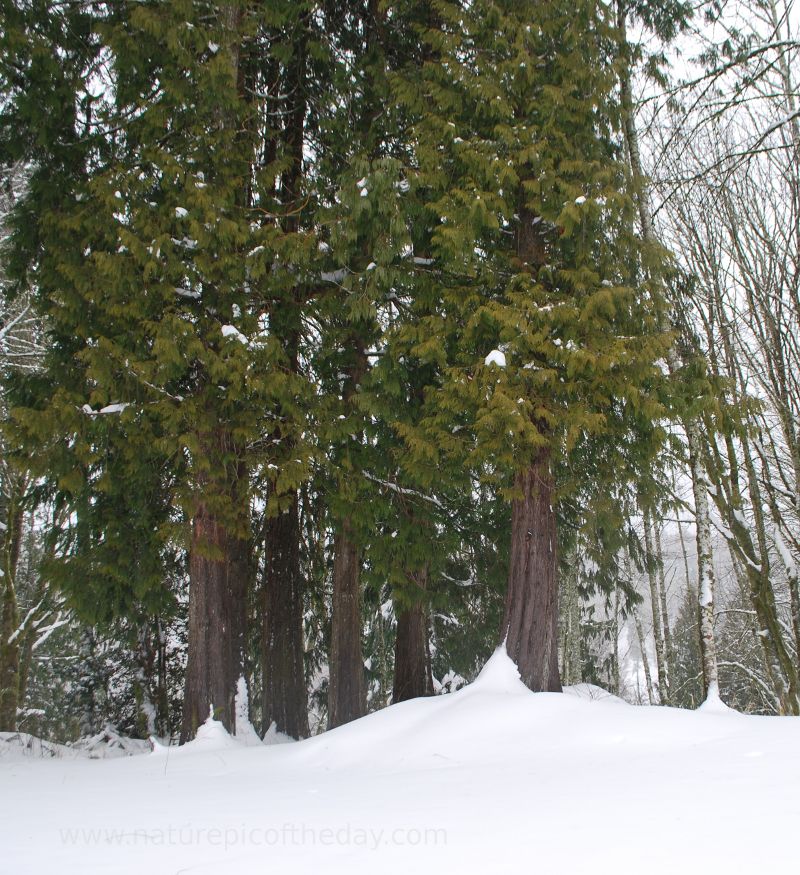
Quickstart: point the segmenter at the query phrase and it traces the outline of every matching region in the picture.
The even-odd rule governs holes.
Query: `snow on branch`
[[[402,487],[395,483],[378,478],[366,472],[364,476],[369,480],[390,490],[402,495],[420,498],[432,504],[438,508],[444,510],[442,503],[434,496],[425,494],[413,489]]]
[[[55,630],[69,623],[69,617],[62,619],[63,613],[59,612],[56,617],[55,621],[50,625],[38,630],[39,636],[30,649],[34,651],[46,641]]]

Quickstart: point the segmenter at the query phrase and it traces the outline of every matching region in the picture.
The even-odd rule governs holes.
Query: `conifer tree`
[[[394,701],[434,691],[433,662],[456,653],[469,673],[478,658],[441,633],[441,616],[482,621],[476,637],[482,656],[501,601],[492,582],[469,590],[484,569],[509,576],[501,636],[532,689],[558,689],[557,592],[560,548],[618,546],[629,488],[658,440],[660,371],[652,363],[663,350],[650,284],[658,255],[636,239],[621,150],[613,64],[619,46],[607,8],[598,2],[376,2],[126,2],[105,6],[39,4],[6,10],[0,138],[3,163],[30,161],[30,185],[15,214],[8,272],[20,293],[32,293],[52,339],[42,372],[15,380],[11,433],[33,457],[45,493],[62,513],[51,574],[87,622],[142,632],[176,611],[175,580],[185,556],[189,576],[188,660],[181,735],[188,740],[212,708],[231,731],[244,642],[258,639],[258,707],[264,724],[298,738],[309,734],[306,673],[325,656],[306,654],[306,629],[323,640],[325,595],[311,589],[305,555],[332,554],[329,722],[334,727],[367,710],[362,643],[365,592],[376,610],[390,593],[395,617]],[[596,574],[596,587],[610,589],[612,558]],[[320,516],[312,533],[302,521],[312,511]]]
[[[301,368],[303,307],[309,293],[297,272],[302,263],[290,242],[296,239],[310,241],[312,236],[304,220],[310,191],[304,166],[310,94],[310,56],[313,46],[311,3],[283,4],[274,26],[266,28],[264,48],[271,46],[271,57],[262,61],[261,88],[275,87],[279,96],[268,104],[276,119],[265,137],[266,164],[260,170],[264,186],[265,229],[272,226],[282,240],[273,274],[279,278],[280,295],[271,308],[269,327],[272,338],[283,350],[282,366],[293,379],[302,379]],[[264,731],[274,723],[277,730],[296,738],[308,736],[307,698],[303,638],[304,584],[300,559],[300,514],[298,489],[301,478],[287,478],[278,466],[279,478],[268,478],[268,514],[265,534],[261,660],[262,691],[261,706]],[[281,447],[281,455],[300,453],[293,426],[297,397],[288,403],[279,402],[274,408],[275,426],[265,437]],[[302,462],[302,457],[286,460],[290,466]]]
[[[381,144],[386,138],[386,123],[378,120],[385,102],[385,63],[382,28],[384,11],[371,1],[339,9],[338,48],[349,61],[342,65],[339,112],[329,121],[326,132],[328,150],[321,162],[320,180],[336,193],[320,226],[331,230],[319,244],[330,256],[340,274],[334,293],[320,303],[320,339],[318,368],[329,403],[321,428],[330,470],[326,495],[333,532],[328,708],[328,726],[332,728],[364,715],[367,708],[363,648],[362,585],[363,543],[368,532],[370,483],[363,477],[369,451],[365,445],[367,424],[358,400],[371,363],[367,353],[379,337],[378,309],[372,299],[380,287],[371,274],[378,266],[372,260],[372,252],[383,228],[371,170],[381,155]]]
[[[33,287],[54,339],[43,377],[29,382],[14,413],[20,439],[46,459],[46,472],[61,499],[86,519],[103,493],[121,493],[114,517],[107,501],[100,541],[117,528],[120,537],[103,542],[109,547],[128,537],[124,521],[142,520],[161,508],[151,536],[136,546],[157,561],[159,546],[177,538],[189,552],[189,651],[182,737],[189,738],[212,706],[231,730],[243,635],[245,593],[248,582],[250,472],[257,461],[281,470],[276,493],[296,487],[306,466],[303,446],[293,445],[289,462],[285,449],[261,441],[265,420],[280,421],[284,435],[290,434],[301,381],[286,363],[281,337],[268,330],[270,314],[285,296],[285,274],[268,268],[294,246],[295,231],[255,217],[275,215],[269,200],[281,153],[256,177],[252,169],[263,144],[259,93],[252,88],[250,51],[263,48],[256,38],[273,14],[258,4],[233,2],[222,5],[122,3],[93,18],[89,15],[46,41],[68,50],[68,39],[91,48],[91,56],[56,68],[70,114],[51,135],[33,105],[52,89],[52,81],[25,60],[40,32],[25,21],[8,37],[15,53],[9,66],[23,76],[4,113],[28,134],[4,140],[39,163],[17,217],[17,243],[11,265],[19,282]],[[166,465],[166,501],[147,506],[149,482]],[[43,13],[50,28],[63,19],[47,5]],[[147,581],[157,592],[164,584],[154,572]],[[133,598],[145,598],[142,587],[134,587]],[[51,151],[34,150],[43,139]]]
[[[428,217],[433,224],[432,253],[449,282],[441,284],[440,313],[427,325],[424,344],[447,350],[446,336],[458,336],[443,383],[427,392],[428,412],[423,428],[407,442],[415,456],[455,453],[475,468],[484,465],[512,503],[509,584],[501,637],[532,689],[560,689],[557,660],[557,514],[565,498],[576,492],[588,461],[595,484],[631,473],[647,455],[646,445],[658,434],[650,425],[660,409],[652,391],[659,377],[653,363],[662,348],[648,296],[643,292],[642,258],[649,257],[631,232],[631,202],[625,190],[613,97],[613,23],[601,3],[478,3],[464,9],[453,3],[436,3],[440,24],[425,35],[438,54],[417,78],[409,76],[402,84],[402,98],[416,108],[429,107],[415,130],[421,178],[429,188]]]
[[[428,554],[434,552],[435,539],[409,488],[414,485],[403,470],[395,430],[385,425],[419,413],[425,380],[408,381],[416,371],[393,343],[399,325],[413,323],[418,281],[413,266],[424,236],[415,233],[411,166],[405,107],[397,107],[391,88],[392,73],[419,56],[418,22],[428,14],[424,4],[395,9],[390,16],[380,3],[370,0],[359,7],[350,6],[340,48],[354,60],[346,66],[341,108],[331,129],[332,144],[325,170],[339,183],[336,203],[320,224],[330,226],[330,256],[341,275],[337,293],[327,296],[320,308],[322,369],[341,383],[327,391],[337,399],[326,416],[329,426],[331,481],[328,496],[334,529],[329,708],[330,726],[364,713],[359,567],[368,563],[370,580],[389,581],[395,601],[395,673],[404,671],[414,680],[394,687],[408,689],[400,698],[432,692],[425,588],[418,585],[428,577]],[[419,544],[412,549],[401,533],[412,531]]]

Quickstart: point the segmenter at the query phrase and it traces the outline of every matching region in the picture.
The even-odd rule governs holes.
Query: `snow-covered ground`
[[[0,759],[0,872],[9,875],[90,875],[153,875],[294,872],[466,875],[510,873],[618,874],[627,869],[650,873],[794,872],[800,814],[800,720],[746,717],[730,712],[633,707],[584,685],[566,695],[532,694],[521,685],[512,662],[498,651],[475,683],[454,694],[400,704],[302,743],[246,746],[227,737],[218,725],[207,724],[194,744],[144,755],[100,760],[77,757],[12,756]]]

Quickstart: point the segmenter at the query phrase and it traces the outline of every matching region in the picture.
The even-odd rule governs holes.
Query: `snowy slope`
[[[0,789],[4,803],[0,827],[0,873],[84,875],[255,873],[434,873],[438,875],[516,872],[615,875],[628,867],[649,873],[790,872],[795,864],[795,831],[800,813],[800,720],[634,707],[578,687],[572,695],[530,694],[504,653],[496,653],[474,685],[449,695],[403,703],[302,743],[253,747],[236,744],[210,724],[194,744],[141,756],[101,761],[70,759],[0,761]]]

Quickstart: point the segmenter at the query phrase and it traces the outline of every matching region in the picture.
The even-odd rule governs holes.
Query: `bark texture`
[[[425,596],[427,589],[427,567],[408,575],[416,596],[411,603],[398,610],[395,649],[394,679],[392,699],[393,703],[433,694],[433,688],[428,630],[428,614]]]
[[[0,604],[0,732],[14,732],[17,727],[17,711],[19,703],[19,647],[13,636],[17,628],[18,616],[15,594],[12,581],[4,577],[0,582],[0,592],[2,596],[2,604]]]
[[[562,597],[559,604],[561,651],[561,676],[567,685],[577,684],[582,681],[582,671],[580,649],[581,598],[578,588],[578,558],[577,549],[573,546],[569,559],[567,572],[562,581]]]
[[[303,611],[303,590],[300,563],[300,531],[298,501],[296,493],[286,508],[268,520],[265,549],[265,563],[263,585],[263,622],[261,655],[262,663],[262,728],[265,733],[274,721],[277,730],[295,738],[303,738],[309,735],[307,696],[304,666]]]
[[[694,500],[696,515],[696,537],[698,561],[698,596],[701,654],[705,693],[708,700],[713,701],[719,699],[719,684],[715,637],[714,632],[714,607],[715,577],[713,562],[708,486],[700,458],[701,453],[700,436],[696,428],[688,427],[687,433]]]
[[[0,597],[0,731],[14,732],[17,727],[17,712],[21,703],[19,615],[16,590],[16,577],[22,532],[22,496],[24,492],[24,482],[16,483],[10,478],[6,485],[8,494],[0,494]],[[20,488],[7,488],[12,485]]]
[[[665,650],[665,660],[670,679],[672,679],[675,669],[675,658],[667,599],[667,588],[660,531],[657,524],[654,529],[655,554],[657,565],[659,592],[659,601],[661,609]],[[686,581],[690,580],[687,575]]]
[[[508,654],[517,665],[522,680],[533,691],[561,691],[558,658],[558,570],[554,480],[549,446],[545,445],[534,452],[527,467],[516,473],[515,488],[520,497],[513,500],[512,511],[509,574],[504,615],[501,632]],[[516,243],[518,260],[535,277],[548,259],[548,224],[527,205],[523,185],[520,189],[519,218]],[[549,430],[541,423],[535,423],[547,440]]]
[[[346,516],[339,521],[334,540],[334,555],[331,632],[329,707],[329,729],[362,717],[366,712],[366,690],[363,659],[360,578],[360,552],[354,536],[352,516]],[[352,350],[352,358],[347,369],[347,379],[343,395],[343,406],[348,413],[352,413],[360,384],[368,368],[364,339],[355,325],[350,333],[349,344]],[[347,464],[340,475],[343,481],[351,472],[358,471],[358,466],[349,453],[349,449],[344,449]],[[347,485],[342,481],[342,488],[346,491]]]
[[[190,590],[188,628],[188,653],[181,734],[181,743],[190,740],[212,709],[230,733],[235,733],[235,699],[237,682],[241,673],[249,570],[249,542],[244,538],[250,521],[246,497],[248,476],[230,431],[212,425],[198,435],[199,453],[196,461],[195,484],[199,498],[194,509],[189,557]],[[223,55],[235,83],[238,98],[246,99],[240,53],[242,7],[238,2],[221,3],[216,11],[219,26],[227,37]],[[219,126],[238,126],[238,120],[220,107],[217,112]],[[244,204],[249,173],[243,177],[239,200]],[[207,423],[219,422],[219,413],[211,408],[207,412]]]
[[[362,628],[360,582],[360,556],[353,535],[350,519],[346,518],[341,525],[335,539],[335,555],[333,573],[333,588],[330,665],[329,710],[328,727],[332,728],[359,718],[366,713],[366,691],[362,647]]]
[[[215,715],[231,734],[235,732],[235,702],[236,684],[241,673],[247,577],[246,546],[239,538],[231,534],[205,504],[200,504],[193,520],[189,565],[190,588],[188,630],[188,651],[181,736],[182,743],[193,738],[199,725],[208,717],[212,708]]]
[[[633,614],[645,677],[648,700],[649,705],[655,704],[655,698],[649,660],[646,647],[646,640],[640,616],[637,610],[634,607]]]
[[[517,665],[523,682],[534,691],[561,691],[558,662],[557,536],[554,506],[554,480],[550,465],[550,455],[547,448],[542,448],[530,467],[517,475],[515,486],[521,497],[514,500],[512,507],[511,549],[508,586],[502,631],[508,654]]]

